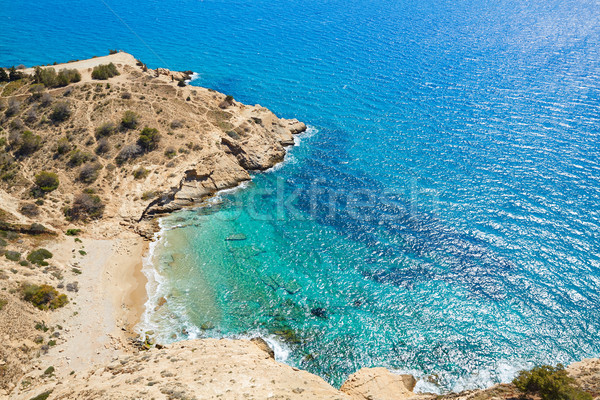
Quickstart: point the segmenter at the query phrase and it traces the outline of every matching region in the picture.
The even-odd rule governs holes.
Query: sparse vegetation
[[[512,383],[523,393],[533,395],[539,395],[542,400],[592,400],[592,395],[578,388],[574,379],[568,375],[563,365],[559,364],[555,367],[546,365],[538,366],[529,371],[521,371]]]
[[[50,375],[54,373],[55,369],[53,366],[48,367],[44,372],[44,375]]]
[[[58,155],[63,155],[69,152],[71,148],[71,145],[68,139],[63,137],[58,140],[56,144],[55,151]]]
[[[49,285],[38,285],[25,283],[21,287],[21,292],[24,300],[31,303],[40,310],[56,309],[64,306],[69,303],[66,295],[59,293],[56,289]]]
[[[40,171],[35,177],[35,184],[41,191],[46,193],[51,192],[57,189],[59,185],[59,179],[57,174],[52,172],[44,171]]]
[[[115,76],[120,75],[115,65],[111,62],[112,63],[97,66],[93,68],[92,73],[92,79],[101,80],[105,80]]]
[[[52,392],[52,390],[48,390],[30,399],[31,400],[47,400],[50,395]]]
[[[139,117],[135,112],[128,110],[130,111],[125,111],[121,120],[121,128],[125,130],[131,129],[135,129],[139,123]]]
[[[4,299],[0,298],[0,312],[8,303],[8,301]]]
[[[80,234],[82,230],[81,229],[71,228],[66,231],[66,235],[69,236],[77,236]]]
[[[131,99],[131,93],[127,92],[124,92],[121,94],[121,98],[124,99]]]
[[[99,196],[89,193],[84,192],[76,196],[71,207],[68,207],[64,210],[65,216],[68,220],[73,221],[80,220],[97,219],[102,217],[105,206]]]
[[[47,266],[48,262],[44,260],[54,257],[52,253],[46,249],[41,248],[31,252],[27,257],[27,260],[32,263],[41,266]]]
[[[140,145],[144,151],[150,151],[156,149],[160,140],[160,135],[157,129],[153,128],[145,127],[140,133],[138,140],[138,145]]]

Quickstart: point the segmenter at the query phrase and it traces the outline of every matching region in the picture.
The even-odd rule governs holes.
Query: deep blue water
[[[253,183],[204,209],[179,213],[162,221],[166,229],[152,260],[162,283],[152,297],[167,296],[167,306],[149,317],[166,341],[198,336],[261,334],[273,339],[289,352],[286,361],[319,374],[336,385],[361,366],[384,366],[422,376],[420,389],[443,390],[480,386],[511,379],[517,369],[539,363],[566,363],[600,353],[600,75],[600,4],[596,1],[278,1],[81,1],[29,2],[0,0],[0,65],[60,62],[105,54],[109,48],[125,49],[151,66],[199,72],[198,84],[230,94],[240,101],[267,106],[282,117],[296,117],[313,127],[281,168],[255,177]],[[245,234],[246,241],[224,240],[234,234]]]

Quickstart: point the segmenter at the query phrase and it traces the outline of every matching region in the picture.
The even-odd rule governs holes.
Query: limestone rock
[[[350,376],[342,386],[339,391],[346,393],[354,400],[397,400],[404,399],[414,396],[413,390],[417,381],[412,375],[400,375],[394,374],[384,368],[363,368]]]

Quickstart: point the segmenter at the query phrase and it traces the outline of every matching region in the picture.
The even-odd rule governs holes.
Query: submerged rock
[[[233,234],[228,236],[225,240],[230,241],[242,241],[247,239],[246,235],[241,233],[239,234]]]
[[[325,308],[321,307],[316,307],[311,309],[311,314],[319,318],[326,319],[327,317],[327,312]]]

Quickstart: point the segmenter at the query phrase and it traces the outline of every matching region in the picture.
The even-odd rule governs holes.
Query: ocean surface
[[[237,190],[221,194],[202,208],[180,212],[161,220],[163,229],[146,262],[151,302],[141,329],[154,329],[164,342],[197,337],[265,337],[277,350],[278,359],[318,374],[336,386],[359,367],[382,366],[420,376],[418,389],[440,391],[479,387],[511,379],[518,370],[539,363],[566,363],[600,354],[600,3],[596,1],[373,0],[317,1],[240,1],[70,0],[42,1],[0,0],[0,65],[52,63],[107,54],[108,49],[124,49],[151,66],[197,72],[193,83],[231,94],[239,101],[266,106],[282,117],[297,118],[311,126],[282,164]],[[160,296],[168,303],[153,311]]]

